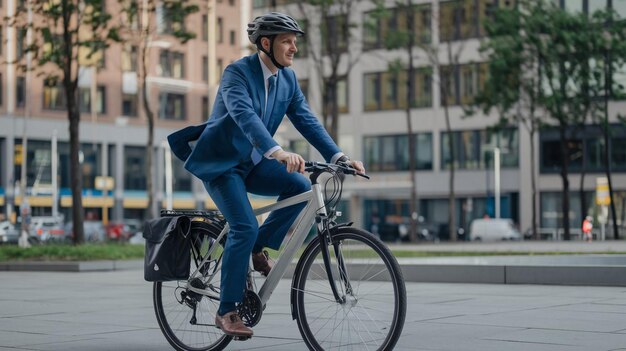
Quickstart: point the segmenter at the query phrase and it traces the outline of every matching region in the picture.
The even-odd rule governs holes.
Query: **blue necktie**
[[[267,101],[265,106],[265,110],[263,113],[262,120],[265,126],[268,127],[269,122],[271,119],[271,113],[273,109],[274,100],[275,94],[275,88],[276,76],[272,74],[268,79],[268,94]],[[258,164],[262,159],[262,155],[258,152],[256,148],[253,148],[251,155],[252,160],[254,165]]]

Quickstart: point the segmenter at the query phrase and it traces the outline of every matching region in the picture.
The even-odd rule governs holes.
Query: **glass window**
[[[366,168],[371,171],[381,171],[380,164],[380,142],[379,138],[375,137],[364,137],[364,149],[365,149],[364,153],[365,157],[364,158]]]
[[[209,101],[207,96],[203,96],[202,99],[202,121],[204,122],[208,120],[209,116]]]
[[[309,80],[307,79],[299,79],[298,84],[299,82],[299,86],[304,96],[307,100],[307,101],[309,100],[308,96],[309,90]]]
[[[192,188],[192,180],[191,173],[184,168],[184,162],[177,157],[172,157],[172,171],[173,191],[180,192],[191,192]]]
[[[137,68],[137,53],[138,47],[134,45],[126,44],[122,53],[122,70],[125,72],[136,72]]]
[[[365,160],[367,167],[370,171],[405,171],[409,170],[409,139],[407,135],[387,135],[385,136],[369,136],[364,138],[364,150]],[[415,139],[415,146],[416,170],[432,169],[432,133],[417,133]]]
[[[157,23],[158,27],[158,34],[173,34],[178,31],[185,29],[184,21],[176,20],[181,16],[175,16],[170,8],[172,5],[167,5],[167,1],[157,7],[157,15],[159,19]]]
[[[224,28],[223,23],[223,19],[222,17],[218,17],[217,22],[217,37],[218,43],[223,43],[223,34]]]
[[[343,78],[337,82],[337,99],[338,109],[340,113],[348,113],[349,107],[348,98],[349,94],[348,89],[347,78]]]
[[[583,12],[583,0],[564,0],[564,9],[571,12]],[[593,0],[592,2],[595,1],[599,1],[597,0]]]
[[[91,88],[79,88],[78,95],[79,111],[82,113],[91,113]],[[100,114],[106,113],[105,108],[106,94],[106,90],[104,86],[98,86],[96,94],[96,112]]]
[[[364,74],[364,82],[365,80],[364,89],[364,110],[367,111],[380,110],[380,85],[379,87],[380,75],[377,73],[371,73],[369,74]]]
[[[46,109],[58,110],[62,110],[66,109],[66,105],[65,92],[63,86],[61,82],[54,79],[48,79],[44,80],[43,99],[43,108]]]
[[[381,79],[382,83],[381,85],[382,89],[381,93],[382,97],[382,102],[381,109],[385,110],[394,109],[398,107],[397,101],[398,97],[397,87],[398,77],[399,73],[393,73],[387,72],[381,74]]]
[[[303,58],[308,56],[308,42],[307,35],[297,37],[297,45],[298,51],[296,55],[298,55],[295,57]],[[308,33],[308,20],[304,19],[302,19],[297,21],[300,26],[305,33]]]
[[[326,18],[326,26],[322,27],[323,31],[322,42],[323,42],[324,54],[327,55],[331,52],[334,53],[339,53],[347,51],[347,34],[349,30],[349,25],[347,15],[340,15],[338,16],[330,16]],[[332,40],[328,40],[328,38],[332,38]]]
[[[624,171],[626,170],[626,139],[622,138],[611,138],[611,165],[613,170],[617,170]]]
[[[25,104],[25,98],[26,90],[25,92],[26,86],[25,77],[17,77],[16,80],[16,107],[23,107]],[[45,90],[45,85],[46,83],[44,81],[44,88]],[[44,109],[45,107],[45,101],[44,102]],[[45,95],[44,94],[44,98],[45,100]]]
[[[122,94],[122,114],[123,116],[132,117],[137,117],[138,115],[137,111],[138,103],[138,95],[136,94]]]
[[[208,41],[208,15],[202,15],[202,23],[201,32],[202,40],[204,41]]]
[[[457,99],[455,79],[456,78],[455,69],[451,66],[442,66],[440,72],[440,80],[441,100],[441,104],[450,106],[457,105]]]
[[[613,0],[612,2],[612,6],[613,10],[617,12],[622,19],[626,18],[626,0]]]
[[[183,120],[186,118],[185,103],[185,95],[180,94],[168,93],[160,93],[159,98],[159,119],[179,120]]]
[[[83,188],[88,189],[95,189],[95,177],[101,175],[101,159],[102,155],[101,150],[101,145],[93,143],[81,143],[79,154],[79,158],[82,162],[80,164],[82,175]],[[59,180],[61,188],[71,188],[70,167],[70,146],[68,142],[58,142],[59,162]]]
[[[146,165],[145,161],[146,157],[146,148],[137,146],[124,146],[124,190],[146,190]]]
[[[229,34],[230,44],[231,46],[235,46],[236,44],[236,32],[233,30],[231,30]]]
[[[162,76],[167,77],[183,79],[184,77],[184,54],[179,52],[175,52],[167,50],[162,50],[160,54],[159,66]]]
[[[27,29],[25,28],[17,28],[16,33],[17,31],[16,56],[18,60],[22,58],[25,52],[26,44],[26,39]]]
[[[202,59],[202,80],[206,82],[208,82],[209,75],[208,70],[209,67],[208,58],[207,56],[203,56]]]

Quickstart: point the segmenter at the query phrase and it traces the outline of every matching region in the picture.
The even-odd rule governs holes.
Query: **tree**
[[[392,28],[388,28],[383,38],[385,49],[390,50],[398,49],[404,51],[404,58],[394,60],[389,63],[389,71],[393,73],[395,82],[404,82],[406,85],[404,105],[407,127],[409,170],[409,175],[411,183],[411,188],[409,204],[409,216],[410,226],[409,235],[412,242],[417,242],[418,198],[415,173],[416,169],[416,136],[413,132],[411,109],[416,107],[416,95],[415,82],[417,70],[415,63],[416,56],[420,51],[416,45],[420,43],[430,43],[430,28],[426,29],[424,33],[417,33],[416,24],[422,11],[426,11],[430,17],[430,6],[416,6],[412,0],[405,1],[396,1],[394,9],[387,9],[383,1],[376,1],[376,10],[370,13],[371,21],[366,21],[365,25],[368,30],[377,33],[383,22],[396,24]]]
[[[307,34],[307,53],[313,59],[322,94],[322,121],[324,126],[334,140],[338,142],[338,122],[339,118],[338,87],[340,82],[348,79],[351,69],[359,59],[355,49],[351,44],[352,35],[351,30],[355,26],[350,19],[354,6],[361,0],[309,0],[298,3],[300,16],[308,18],[304,29]],[[318,16],[310,17],[312,6]],[[313,38],[319,38],[319,40],[310,40]]]
[[[104,0],[88,0],[76,1],[70,0],[48,1],[38,1],[28,0],[25,5],[18,6],[15,16],[7,19],[11,25],[29,29],[32,33],[32,40],[25,48],[25,53],[31,53],[33,70],[39,71],[46,79],[47,86],[61,87],[64,93],[69,123],[70,147],[70,173],[72,197],[72,211],[74,238],[75,245],[84,242],[82,194],[82,173],[79,160],[80,143],[79,132],[80,115],[77,102],[77,90],[79,67],[97,59],[117,36],[116,29],[109,25],[110,15],[104,10]],[[16,62],[22,70],[27,70],[27,64],[23,60]],[[63,83],[58,85],[59,80]]]
[[[528,131],[531,149],[531,167],[530,171],[532,196],[532,234],[537,239],[537,202],[535,138],[542,124],[542,116],[538,110],[539,99],[542,93],[541,76],[541,67],[538,54],[528,42],[528,35],[522,29],[528,19],[528,13],[521,7],[514,8],[500,8],[490,14],[490,18],[485,23],[487,38],[481,45],[481,50],[488,63],[488,74],[483,88],[475,98],[473,105],[468,110],[468,115],[474,115],[477,109],[481,110],[483,114],[488,114],[494,110],[498,113],[499,119],[496,127],[507,126],[513,124],[522,126]]]
[[[122,19],[119,30],[121,42],[137,49],[136,61],[136,72],[141,94],[142,108],[148,124],[148,138],[146,148],[146,183],[148,198],[148,217],[153,218],[157,217],[157,207],[155,199],[153,180],[154,176],[154,138],[155,114],[152,108],[151,93],[147,80],[151,68],[150,55],[151,44],[157,37],[166,39],[171,37],[183,44],[196,37],[195,33],[188,30],[185,25],[188,16],[199,11],[199,1],[181,0],[145,0],[141,1],[133,0],[119,0],[122,7]],[[161,22],[158,27],[154,21],[158,7],[161,12]]]

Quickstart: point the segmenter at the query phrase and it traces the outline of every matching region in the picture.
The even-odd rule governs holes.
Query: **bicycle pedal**
[[[251,339],[251,337],[241,336],[233,336],[233,340],[240,341],[247,341],[245,340]]]

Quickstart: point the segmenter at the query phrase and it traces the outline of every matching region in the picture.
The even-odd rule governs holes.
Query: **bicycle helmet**
[[[290,16],[282,13],[272,12],[257,17],[251,22],[248,25],[247,31],[250,42],[258,47],[257,48],[269,56],[275,66],[280,69],[285,68],[275,60],[273,50],[273,46],[276,35],[284,33],[295,33],[298,37],[305,34],[296,21]],[[269,51],[265,50],[261,44],[261,37],[268,37],[270,40],[270,47]]]

